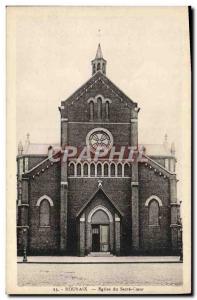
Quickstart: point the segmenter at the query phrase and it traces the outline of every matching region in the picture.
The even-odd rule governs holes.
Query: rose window
[[[110,150],[113,144],[113,139],[111,133],[107,130],[103,129],[97,130],[99,129],[95,129],[90,132],[87,137],[87,144],[93,152],[99,151],[103,151],[104,152]]]

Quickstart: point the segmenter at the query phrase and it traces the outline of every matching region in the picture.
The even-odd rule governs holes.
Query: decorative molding
[[[163,206],[161,199],[157,196],[155,195],[150,196],[147,200],[146,199],[145,206],[148,207],[151,200],[156,200],[161,208],[161,206]]]
[[[17,228],[24,228],[29,229],[29,226],[27,225],[18,225]]]
[[[38,200],[36,204],[36,206],[40,206],[41,202],[41,201],[46,200],[48,200],[50,205],[50,206],[54,206],[52,199],[48,196],[46,195],[42,195],[44,196],[41,196]]]
[[[171,206],[180,206],[180,203],[177,203],[173,202],[175,203],[170,203]]]
[[[138,121],[138,119],[131,118],[133,119],[129,120],[132,122],[130,123],[137,123]]]
[[[130,125],[130,123],[128,122],[119,122],[115,123],[111,122],[101,122],[103,121],[97,122],[90,122],[92,121],[88,122],[80,122],[74,121],[70,121],[67,123],[74,124],[95,124],[93,125],[97,124],[101,125],[99,124],[105,124],[110,125],[108,124],[113,125]]]
[[[61,118],[61,122],[68,122],[68,118]]]
[[[180,224],[171,224],[170,227],[173,228],[182,227]]]
[[[63,185],[67,187],[68,186],[68,182],[65,182],[61,181],[61,185]]]
[[[139,184],[139,182],[131,182],[131,186],[138,186]]]
[[[25,206],[29,207],[29,204],[25,203],[20,203],[19,207],[20,206]]]

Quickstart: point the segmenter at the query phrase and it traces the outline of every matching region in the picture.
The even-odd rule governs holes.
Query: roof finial
[[[176,143],[172,142],[171,147],[171,153],[174,157],[175,155],[175,144]]]
[[[22,155],[23,153],[23,146],[21,140],[18,145],[18,155]]]
[[[163,144],[167,151],[168,147],[168,137],[167,132],[164,136],[164,140]]]
[[[28,133],[27,132],[25,144],[28,145],[30,144],[30,134]]]

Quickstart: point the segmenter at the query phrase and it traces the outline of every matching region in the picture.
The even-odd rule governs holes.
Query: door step
[[[90,257],[107,257],[114,256],[109,252],[91,252],[87,255]]]

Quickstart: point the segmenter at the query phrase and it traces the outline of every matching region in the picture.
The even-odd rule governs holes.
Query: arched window
[[[106,120],[109,120],[109,101],[106,101],[105,106],[105,110]]]
[[[117,173],[118,177],[121,177],[122,175],[122,165],[119,163],[117,167]]]
[[[71,163],[69,167],[68,174],[69,172],[69,176],[74,176],[74,163]]]
[[[150,201],[148,209],[149,211],[149,225],[159,225],[159,204],[157,200],[154,199]]]
[[[111,166],[111,176],[114,177],[115,175],[115,164],[112,163]]]
[[[91,100],[89,104],[90,114],[90,121],[93,121],[94,117],[94,102],[92,101]]]
[[[43,199],[40,204],[40,226],[50,226],[50,204],[48,200],[47,199]]]
[[[90,175],[91,177],[95,176],[95,166],[93,162],[90,166]]]
[[[83,166],[83,172],[84,176],[86,176],[87,178],[88,174],[88,165],[86,162]]]
[[[79,162],[77,165],[77,176],[81,176],[81,164]]]
[[[99,97],[97,101],[98,107],[98,119],[101,119],[102,117],[102,99]]]
[[[124,175],[125,177],[129,177],[130,175],[130,168],[128,164],[126,163],[124,166]]]
[[[98,162],[97,169],[97,176],[102,176],[102,165],[99,163]]]
[[[104,164],[104,176],[107,177],[108,175],[108,164]]]
[[[97,66],[97,71],[101,70],[100,69],[100,63],[98,63]]]
[[[102,67],[102,71],[105,75],[105,64],[103,62]]]
[[[93,64],[93,74],[95,74],[96,70],[96,66],[97,65]]]

